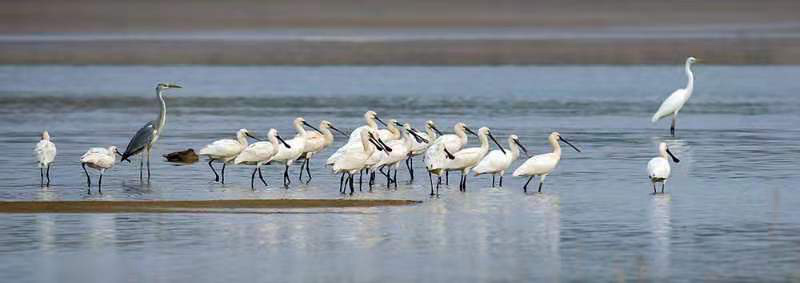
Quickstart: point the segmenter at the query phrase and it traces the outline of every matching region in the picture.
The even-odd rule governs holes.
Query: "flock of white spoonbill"
[[[335,151],[326,161],[335,174],[341,174],[339,189],[344,194],[349,186],[350,194],[354,193],[354,176],[359,173],[359,190],[361,190],[364,172],[368,177],[368,184],[371,188],[375,181],[376,171],[384,175],[388,186],[397,185],[397,172],[401,162],[405,162],[411,181],[414,179],[413,158],[422,154],[430,181],[431,195],[437,195],[444,174],[445,183],[449,185],[449,171],[461,172],[459,190],[466,191],[468,174],[474,171],[474,175],[491,174],[493,187],[497,176],[502,187],[504,173],[519,156],[520,150],[528,155],[527,150],[516,135],[508,136],[508,148],[504,148],[495,138],[488,127],[481,127],[476,134],[464,123],[456,123],[451,134],[443,134],[432,120],[425,123],[425,132],[419,131],[407,123],[401,123],[393,119],[386,123],[373,111],[368,111],[364,114],[365,124],[350,133],[347,143]],[[215,181],[225,183],[225,165],[232,164],[254,166],[251,178],[251,188],[255,188],[254,180],[257,172],[262,183],[266,186],[261,170],[262,165],[277,163],[284,165],[283,184],[288,187],[290,183],[289,168],[295,162],[302,161],[299,178],[302,182],[303,168],[307,175],[307,182],[311,180],[310,160],[332,144],[334,137],[332,130],[347,136],[330,122],[322,120],[318,129],[299,117],[294,120],[293,125],[297,133],[292,139],[284,140],[274,128],[267,131],[266,140],[262,141],[247,129],[239,129],[235,139],[220,139],[202,148],[197,154],[207,157],[208,164],[215,176]],[[182,87],[174,84],[160,83],[155,87],[160,109],[157,119],[147,123],[133,135],[124,153],[120,153],[115,146],[91,148],[79,159],[87,178],[87,186],[91,187],[91,179],[85,166],[99,171],[98,189],[101,193],[103,173],[114,166],[117,155],[130,162],[130,157],[143,153],[140,162],[140,179],[142,179],[145,158],[147,162],[147,180],[150,180],[150,153],[166,124],[166,104],[164,98],[164,90]],[[546,177],[555,169],[561,158],[561,141],[580,152],[580,150],[557,132],[552,132],[547,139],[554,150],[549,153],[531,156],[515,170],[512,175],[529,177],[523,188],[526,193],[528,186],[533,177],[540,176],[538,189],[540,193]],[[677,115],[693,92],[694,78],[691,67],[697,60],[690,56],[685,63],[685,70],[688,80],[687,87],[675,91],[665,99],[651,120],[655,122],[667,116],[672,116],[671,135],[675,135]],[[676,164],[680,160],[674,156],[665,143],[659,143],[659,156],[650,160],[646,168],[656,194],[656,184],[661,183],[661,193],[670,174],[670,157]],[[45,130],[34,150],[41,175],[41,184],[50,184],[50,168],[56,156],[56,146],[50,139],[49,133]],[[481,141],[478,147],[464,148],[468,143],[468,134],[475,136]],[[221,174],[217,173],[213,165],[215,161],[222,163]],[[490,140],[498,147],[490,151]],[[248,137],[258,142],[249,144]],[[433,183],[433,175],[437,175],[437,183]],[[382,124],[386,128],[379,128],[378,123]],[[314,131],[306,131],[306,126]]]

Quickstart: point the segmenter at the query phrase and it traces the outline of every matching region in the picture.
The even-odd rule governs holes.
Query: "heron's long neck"
[[[691,64],[687,62],[685,69],[687,76],[688,80],[686,88],[685,88],[688,95],[690,96],[692,93],[694,81],[693,71],[692,73],[691,68]]]
[[[159,99],[160,107],[160,112],[158,118],[158,122],[156,126],[156,130],[160,130],[161,129],[165,126],[166,118],[166,108],[165,99],[164,101],[162,90],[158,89],[160,90],[157,90],[157,98]]]

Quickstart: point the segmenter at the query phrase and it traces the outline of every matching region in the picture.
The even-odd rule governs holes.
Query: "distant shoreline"
[[[0,213],[242,213],[253,212],[252,209],[286,209],[309,208],[338,208],[361,207],[397,206],[414,205],[422,202],[410,200],[365,200],[343,199],[244,199],[240,200],[192,200],[170,201],[0,201]]]
[[[615,39],[521,40],[411,40],[352,42],[334,41],[258,41],[190,40],[137,40],[0,42],[0,64],[74,64],[155,65],[191,64],[206,65],[520,65],[543,64],[673,64],[682,62],[687,56],[694,56],[702,59],[706,64],[735,65],[740,64],[800,64],[800,38],[746,38],[742,39]]]

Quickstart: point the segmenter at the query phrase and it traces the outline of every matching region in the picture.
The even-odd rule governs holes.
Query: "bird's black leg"
[[[258,167],[258,169],[259,177],[262,182],[265,186],[269,186],[265,180],[264,179],[262,174],[261,167]]]
[[[433,196],[434,194],[434,188],[432,178],[432,174],[429,170],[428,172],[429,174],[429,178],[431,189],[431,194],[429,195]]]
[[[674,137],[675,135],[675,130],[677,115],[673,115],[673,117],[670,129],[671,135],[672,136]]]
[[[98,193],[101,194],[102,194],[102,180],[104,173],[102,170],[101,171],[98,183]]]
[[[344,193],[343,187],[344,181],[344,179],[345,173],[343,172],[340,178],[340,193]]]
[[[223,161],[223,166],[221,172],[221,183],[224,184],[225,180],[225,174],[226,162]]]
[[[666,182],[662,182],[661,191],[662,195],[664,193],[665,183]]]
[[[499,179],[499,187],[503,187],[503,176],[501,175]]]
[[[523,188],[525,193],[527,193],[527,187],[528,185],[534,177],[535,176],[530,176],[526,183],[525,184]]]
[[[543,187],[543,181],[545,180],[540,180],[540,183],[538,188],[538,192],[541,193],[542,185]]]
[[[495,187],[495,176],[493,173],[492,178],[492,187]]]
[[[150,181],[151,174],[150,163],[150,148],[148,147],[146,151],[147,157],[147,173],[148,179],[147,177],[148,184]]]
[[[311,157],[307,158],[305,164],[306,164],[305,167],[307,173],[308,179],[306,183],[309,183],[313,177],[312,176],[310,170],[310,158]]]
[[[301,165],[299,175],[299,181],[302,181],[303,170],[305,165],[306,165],[307,159],[304,159],[303,163],[301,163]]]
[[[398,172],[397,168],[395,168],[393,178],[393,183],[395,184],[395,188],[396,188],[398,184],[397,179],[397,170]],[[391,171],[391,168],[390,169]]]
[[[258,167],[256,167],[253,172],[251,176],[251,189],[254,190],[255,190],[254,187],[254,182],[255,174],[257,173],[258,169]]]
[[[349,174],[349,179],[350,191],[350,195],[353,195],[354,191],[354,184],[353,186],[354,179],[353,181],[354,177],[352,174]]]
[[[215,160],[211,159],[213,160],[209,160],[208,164],[212,171],[215,175],[215,182],[218,182],[219,180],[219,176],[215,170],[215,169],[212,164],[212,162]]]
[[[90,187],[91,186],[91,182],[90,177],[87,170],[86,171],[85,163],[82,163],[82,167],[86,175],[87,179],[87,187]]]
[[[140,181],[144,180],[143,179],[143,175],[144,161],[144,156],[142,155],[140,159]]]
[[[290,178],[288,173],[289,167],[288,162],[285,166],[284,177],[284,185],[288,190],[288,185],[291,183]]]
[[[48,164],[47,167],[46,171],[47,183],[46,185],[49,186],[50,184],[50,178],[49,173],[51,164]]]
[[[449,186],[449,171],[445,170],[446,175],[445,182],[446,180],[445,184]]]
[[[44,173],[43,168],[40,168],[40,185],[43,185],[44,183]]]
[[[654,193],[654,194],[658,194],[657,193],[656,183],[654,182],[652,182]]]

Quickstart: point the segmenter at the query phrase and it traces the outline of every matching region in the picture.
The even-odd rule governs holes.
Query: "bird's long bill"
[[[415,132],[412,130],[407,130],[407,132],[411,134],[415,139],[418,143],[428,143],[430,142],[426,139],[420,136]]]
[[[392,152],[392,149],[382,141],[383,140],[379,138],[377,139],[380,144],[381,144],[384,149],[384,151],[388,152]]]
[[[430,124],[431,129],[435,132],[438,134],[436,135],[440,135],[440,136],[444,134],[435,126],[431,125]]]
[[[498,147],[505,156],[506,152],[500,144],[493,136],[491,133],[488,133],[488,135],[490,138]]]
[[[304,121],[303,120],[303,124],[308,127],[320,133],[323,133],[320,130],[315,127]]]
[[[668,148],[666,151],[671,158],[672,158],[675,163],[679,163],[680,161]]]
[[[384,127],[388,126],[387,124],[376,115],[374,118],[384,126],[386,126]]]
[[[465,126],[464,129],[466,132],[475,136],[478,137],[478,135],[470,129],[469,128]]]
[[[377,150],[382,151],[385,149],[377,142],[376,141],[373,137],[370,137],[369,139],[370,143],[371,143],[375,146]]]
[[[575,150],[578,152],[581,152],[581,150],[580,150],[575,146],[567,140],[562,137],[559,137],[559,139],[569,145]]]
[[[182,86],[174,84],[169,84],[168,87],[171,88],[182,88]]]
[[[395,121],[394,124],[399,127],[404,127],[404,126],[401,122],[397,121]]]
[[[124,156],[117,150],[115,150],[115,153],[121,157]]]
[[[524,152],[526,156],[530,156],[527,150],[519,141],[520,140],[514,139],[514,143],[518,145],[522,150]]]
[[[348,136],[348,134],[347,134],[335,127],[331,125],[329,125],[329,129],[330,128],[339,133],[345,136]]]
[[[283,138],[278,135],[276,135],[276,137],[287,149],[291,149],[291,147]]]
[[[262,141],[262,140],[254,136],[248,132],[245,132],[245,135],[253,139],[258,141]]]

